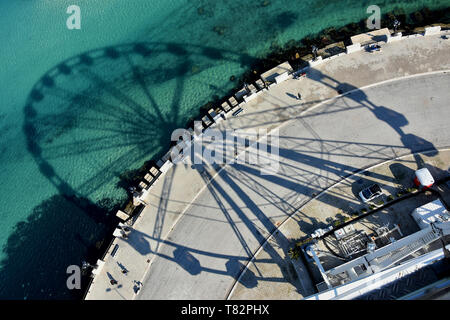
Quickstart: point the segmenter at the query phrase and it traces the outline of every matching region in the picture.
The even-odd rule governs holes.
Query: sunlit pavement
[[[119,249],[114,258],[107,254],[105,267],[96,277],[87,299],[132,299],[135,295],[135,280],[144,283],[136,298],[145,299],[223,299],[227,297],[248,261],[278,226],[312,197],[360,169],[412,152],[441,149],[450,145],[450,138],[446,130],[448,125],[449,77],[447,73],[433,73],[416,77],[410,75],[450,69],[449,49],[450,43],[435,36],[405,40],[385,45],[382,53],[375,55],[363,52],[343,56],[308,71],[308,79],[287,81],[274,87],[246,105],[244,114],[219,124],[221,130],[233,128],[280,128],[280,170],[276,175],[262,176],[257,165],[235,164],[225,166],[217,173],[213,168],[194,168],[182,165],[175,166],[157,184],[146,201],[151,204],[141,213],[129,240],[118,239]],[[267,298],[289,299],[302,297],[312,286],[306,279],[299,278],[284,249],[293,235],[280,232],[256,258],[257,262],[242,279],[234,292],[236,298],[262,298],[260,293],[275,292]],[[337,95],[352,90],[357,90],[352,93],[320,105],[307,112],[305,110]],[[300,213],[296,219],[312,226],[314,219]],[[402,78],[360,90],[356,89],[395,78]],[[125,276],[121,273],[117,261],[130,270]],[[109,285],[109,276],[119,281],[117,285]],[[293,98],[299,91],[303,96],[302,102]],[[332,199],[326,206],[335,205]]]

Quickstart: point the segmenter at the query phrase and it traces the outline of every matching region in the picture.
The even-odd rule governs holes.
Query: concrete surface
[[[407,155],[394,160],[385,162],[344,179],[310,201],[281,225],[276,233],[272,237],[276,239],[280,233],[292,240],[286,247],[279,246],[275,249],[282,256],[298,240],[306,237],[318,228],[322,228],[343,217],[351,217],[350,213],[367,208],[367,204],[362,203],[357,195],[360,190],[373,183],[380,183],[385,198],[391,194],[395,197],[400,187],[408,188],[413,186],[414,171],[421,167],[427,167],[436,179],[444,178],[450,176],[450,148],[436,152],[428,152],[417,155]],[[404,234],[410,234],[418,230],[410,215],[413,209],[430,201],[430,196],[419,196],[398,203],[393,206],[365,219],[364,227],[379,227],[389,221],[392,227],[394,223],[401,225],[401,229]],[[243,280],[237,282],[228,299],[280,299],[284,290],[290,289],[292,299],[300,299],[315,293],[312,285],[306,288],[297,288],[293,287],[280,289],[268,282],[253,288],[246,287]],[[266,243],[257,253],[245,272],[242,279],[246,278],[245,273],[253,274],[257,270],[262,270],[263,277],[269,279],[281,276],[279,264],[272,260],[265,250]],[[450,194],[448,189],[438,191],[449,204]],[[303,266],[301,261],[291,260],[294,266]],[[303,273],[306,279],[308,275],[306,270],[299,271],[299,278]],[[396,213],[392,217],[385,214],[392,211]],[[331,268],[328,264],[324,264],[325,269]]]
[[[228,165],[210,184],[207,190],[200,195],[181,218],[176,227],[169,236],[170,243],[163,245],[152,266],[152,270],[146,279],[141,298],[150,299],[176,298],[181,299],[220,299],[229,288],[231,282],[237,276],[242,265],[275,229],[276,222],[283,220],[311,196],[362,167],[402,154],[416,151],[418,138],[423,139],[427,148],[436,145],[450,146],[450,136],[445,134],[441,136],[435,132],[445,132],[449,120],[444,117],[450,97],[447,89],[450,85],[450,78],[446,73],[392,82],[352,94],[320,107],[296,121],[291,121],[280,129],[280,173],[275,176],[260,176],[255,166],[239,165]],[[265,277],[257,270],[251,274],[251,280],[241,282],[248,287],[256,286],[271,281],[270,287],[301,287],[287,261],[286,254],[277,252],[273,247],[282,246],[290,236],[279,234],[277,242],[264,249],[268,254],[267,259],[276,261],[282,274],[278,277]],[[308,215],[301,214],[299,218],[307,225],[315,223],[314,218]],[[431,112],[423,106],[425,96],[429,101],[431,94],[441,98],[430,101]],[[406,95],[398,96],[395,92],[401,92]],[[292,292],[283,296],[288,299]],[[329,199],[332,206],[335,199]],[[424,125],[423,119],[431,126]]]
[[[116,239],[119,248],[114,258],[107,253],[103,270],[95,278],[86,299],[225,299],[248,261],[276,228],[313,196],[357,170],[403,154],[450,145],[450,138],[446,131],[448,125],[449,77],[446,72],[402,79],[377,85],[319,105],[307,113],[302,113],[307,109],[342,93],[390,79],[433,71],[450,69],[449,49],[450,43],[435,36],[413,38],[385,45],[380,55],[360,52],[334,59],[309,70],[307,79],[286,81],[263,92],[244,106],[245,112],[220,123],[217,127],[222,129],[280,128],[280,172],[274,176],[260,176],[258,166],[234,164],[216,168],[202,166],[193,168],[187,164],[174,166],[157,183],[146,200],[149,204],[140,215],[128,240]],[[263,287],[278,293],[277,298],[283,299],[298,298],[300,290],[306,290],[309,285],[297,277],[299,267],[291,264],[285,252],[276,249],[285,247],[292,235],[281,233],[263,249],[267,256],[256,262],[273,262],[269,272],[262,266],[246,274],[242,285],[249,289]],[[124,265],[129,271],[125,276],[121,273],[117,263]],[[313,223],[309,217],[301,216],[307,225]],[[110,276],[119,282],[115,285],[109,285]],[[295,100],[298,92],[302,94],[302,101]],[[137,297],[133,288],[141,288]],[[139,280],[144,286],[135,285]]]

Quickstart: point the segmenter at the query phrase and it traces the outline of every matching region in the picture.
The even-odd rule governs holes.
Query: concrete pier
[[[217,167],[205,165],[176,165],[159,169],[162,173],[144,200],[148,203],[132,225],[127,239],[118,236],[104,257],[104,265],[91,284],[85,299],[226,299],[237,282],[241,289],[239,298],[299,299],[308,284],[297,276],[301,271],[302,265],[293,266],[285,251],[279,249],[288,246],[292,234],[280,232],[269,242],[265,242],[289,216],[296,214],[298,225],[313,223],[299,209],[307,200],[357,169],[410,152],[414,146],[413,136],[419,137],[436,148],[450,145],[450,136],[445,133],[449,121],[444,117],[447,106],[439,103],[449,99],[441,85],[448,85],[448,73],[425,76],[424,81],[414,81],[410,76],[450,69],[450,42],[440,38],[442,31],[435,35],[407,38],[395,42],[382,44],[383,51],[376,55],[361,51],[324,60],[320,65],[307,69],[307,77],[301,81],[290,78],[266,91],[259,92],[255,99],[242,104],[245,113],[214,125],[220,130],[257,129],[280,130],[280,170],[276,176],[260,176],[258,166],[235,163]],[[268,81],[285,72],[294,71],[286,65],[262,75],[262,80]],[[382,91],[363,89],[395,78],[403,78],[387,86],[379,85]],[[258,264],[242,279],[241,272],[252,258]],[[265,255],[263,260],[253,257],[261,248]],[[130,271],[124,276],[117,263],[124,265]],[[238,103],[234,97],[229,99],[230,106],[237,109]],[[345,99],[328,100],[351,91]],[[419,124],[425,118],[431,125],[424,128]],[[118,280],[118,284],[111,285],[108,274]],[[394,92],[408,92],[408,100]],[[398,115],[391,122],[386,115]],[[143,287],[136,287],[135,281],[143,282]],[[298,102],[297,95],[300,91],[303,99]],[[413,93],[408,88],[416,89]]]

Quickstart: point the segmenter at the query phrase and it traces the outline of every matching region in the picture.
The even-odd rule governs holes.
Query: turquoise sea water
[[[231,75],[240,76],[254,59],[264,56],[274,44],[282,45],[293,39],[297,40],[331,26],[338,27],[367,17],[366,8],[373,3],[379,5],[384,13],[400,7],[407,13],[425,7],[435,10],[449,3],[443,0],[423,1],[298,0],[226,0],[218,1],[196,0],[107,0],[60,0],[14,1],[0,0],[0,118],[0,231],[0,298],[30,299],[71,298],[71,293],[65,287],[65,271],[68,265],[79,264],[88,251],[103,235],[108,218],[100,207],[109,207],[126,199],[126,191],[118,185],[120,173],[138,168],[147,160],[167,149],[171,131],[184,125],[189,118],[196,115],[199,107],[215,96],[222,96],[237,84],[229,80]],[[73,4],[81,6],[82,30],[67,30],[66,25],[66,8]]]

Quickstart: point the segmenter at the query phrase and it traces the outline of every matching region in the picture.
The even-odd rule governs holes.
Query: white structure
[[[402,33],[400,32],[397,33],[388,37],[387,42],[389,43],[401,40],[402,38]]]
[[[428,216],[419,213],[418,217],[429,224],[423,229],[408,236],[402,238],[378,249],[374,250],[367,250],[367,253],[350,261],[329,270],[325,271],[315,250],[315,245],[308,246],[305,250],[308,255],[315,261],[324,281],[320,286],[326,290],[314,295],[306,298],[307,300],[352,299],[382,286],[435,261],[442,258],[444,254],[442,248],[405,261],[406,258],[434,242],[440,238],[450,234],[450,220],[435,218],[434,222],[430,221]],[[438,206],[438,202],[431,202]]]
[[[287,61],[261,74],[261,79],[265,82],[269,82],[278,84],[279,83],[289,78],[289,75],[293,73],[294,71],[290,64]]]
[[[434,223],[438,222],[439,223],[446,222],[450,221],[450,214],[439,199],[428,203],[416,209],[410,214],[422,230],[430,227],[430,223]]]
[[[92,275],[94,275],[94,276],[100,273],[105,263],[106,262],[100,259],[98,259],[96,264],[92,271]]]
[[[242,98],[242,97],[248,93],[247,89],[245,87],[243,88],[237,92],[235,94],[236,99],[238,99],[238,100]]]
[[[323,60],[321,56],[318,56],[316,59],[312,60],[311,59],[308,63],[310,67],[312,67],[320,64],[324,61]]]
[[[416,170],[415,173],[415,181],[414,181],[416,185],[424,187],[429,187],[433,185],[435,181],[431,174],[427,168],[421,168],[423,169]]]
[[[200,135],[203,131],[203,125],[201,121],[194,121],[194,131],[195,135]]]
[[[441,26],[436,26],[434,27],[427,27],[425,28],[425,32],[424,34],[425,36],[439,34],[441,30]]]
[[[275,77],[275,83],[279,84],[280,83],[288,79],[289,77],[289,73],[287,72],[285,72]]]
[[[355,43],[357,44],[353,44],[346,47],[346,53],[348,54],[360,51],[362,50],[361,44],[359,43]]]
[[[387,42],[390,35],[390,32],[388,28],[384,28],[382,29],[372,30],[366,33],[363,33],[355,35],[350,38],[353,45],[354,44],[360,44],[364,46],[364,45],[375,42],[384,41],[382,42]]]
[[[395,281],[424,267],[433,263],[438,260],[442,259],[444,255],[442,249],[438,249],[431,252],[407,261],[396,266],[370,276],[362,278],[348,284],[342,285],[320,293],[305,298],[305,300],[348,300],[356,298],[373,290],[381,288],[382,286]],[[445,248],[450,249],[450,244]]]
[[[160,165],[160,169],[159,170],[163,173],[167,172],[172,166],[173,168],[173,163],[169,160],[168,160],[164,162],[158,162],[158,165]]]
[[[335,237],[339,240],[346,236],[348,234],[350,234],[355,231],[353,225],[349,225],[345,227],[337,230],[334,233]]]
[[[254,99],[257,95],[256,93],[251,93],[249,94],[244,96],[243,98],[245,102],[248,102]]]
[[[116,214],[117,217],[124,221],[128,219],[130,216],[126,213],[121,210],[118,210]]]
[[[217,123],[223,120],[222,116],[223,112],[219,112],[217,113],[214,109],[210,109],[208,112],[211,117],[215,123]]]

